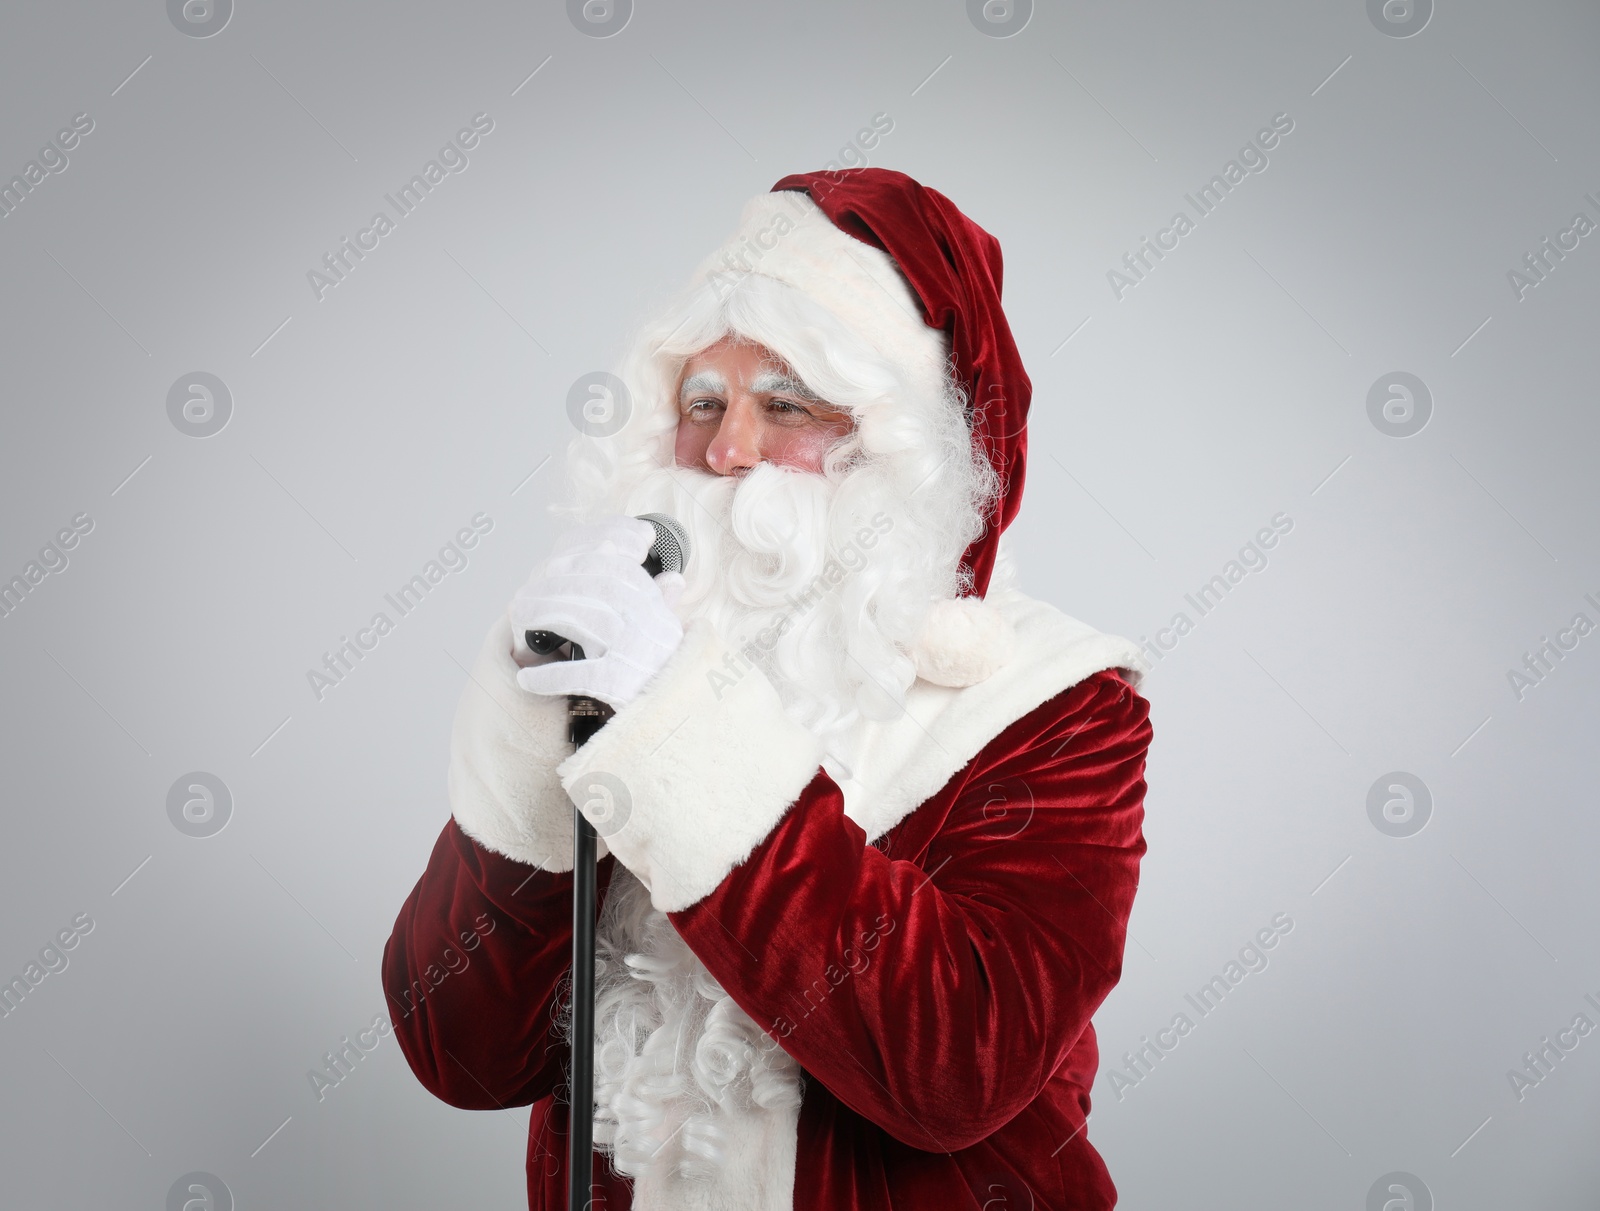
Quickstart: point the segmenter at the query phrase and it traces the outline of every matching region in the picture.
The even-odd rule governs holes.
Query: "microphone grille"
[[[686,567],[690,551],[690,546],[686,530],[675,518],[661,513],[651,513],[638,517],[654,526],[656,537],[649,554],[663,572],[682,572]]]

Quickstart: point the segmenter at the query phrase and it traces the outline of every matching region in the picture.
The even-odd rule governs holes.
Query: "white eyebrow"
[[[727,389],[726,381],[719,372],[713,369],[702,369],[686,378],[680,390],[680,403],[685,403],[695,396],[702,393],[713,394],[725,394]]]
[[[793,395],[807,401],[819,401],[820,397],[797,377],[776,370],[761,370],[750,383],[750,391],[760,394],[778,394]]]

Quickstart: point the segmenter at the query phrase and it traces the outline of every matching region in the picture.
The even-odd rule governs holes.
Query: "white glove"
[[[663,572],[653,580],[641,565],[656,537],[653,525],[636,518],[617,516],[573,528],[558,541],[550,558],[539,566],[511,603],[508,613],[519,651],[526,650],[522,638],[526,630],[549,630],[582,646],[584,660],[558,660],[521,669],[516,680],[524,690],[544,695],[589,695],[619,710],[632,701],[679,647],[684,627],[672,608],[684,589],[683,577],[677,572]]]

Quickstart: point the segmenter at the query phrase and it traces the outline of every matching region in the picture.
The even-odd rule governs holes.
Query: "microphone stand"
[[[572,942],[572,1032],[568,1150],[568,1211],[591,1211],[593,1195],[593,1090],[595,977],[596,867],[597,833],[574,802],[573,813],[574,852]],[[668,568],[680,572],[687,558],[687,537],[679,523],[658,513],[641,517],[656,527],[657,538],[641,566],[652,579]],[[569,695],[569,741],[580,748],[616,713],[607,703],[586,695]],[[583,647],[550,631],[526,630],[525,639],[531,650],[544,656],[568,643],[567,661],[584,659]]]
[[[597,891],[596,867],[597,833],[575,803],[573,809],[573,895],[571,984],[572,1032],[568,1142],[568,1211],[591,1211],[593,1194],[593,1054],[595,991],[595,930]],[[579,748],[615,713],[608,704],[589,696],[573,695],[569,697],[569,740]],[[550,632],[529,630],[525,636],[531,650],[546,655],[564,642],[569,642],[568,660],[583,660],[582,647]]]

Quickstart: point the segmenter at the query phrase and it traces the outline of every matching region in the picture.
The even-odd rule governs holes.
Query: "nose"
[[[708,466],[718,475],[740,475],[752,469],[761,461],[760,440],[760,422],[748,401],[732,400],[725,409],[715,435],[707,447],[705,456]]]

